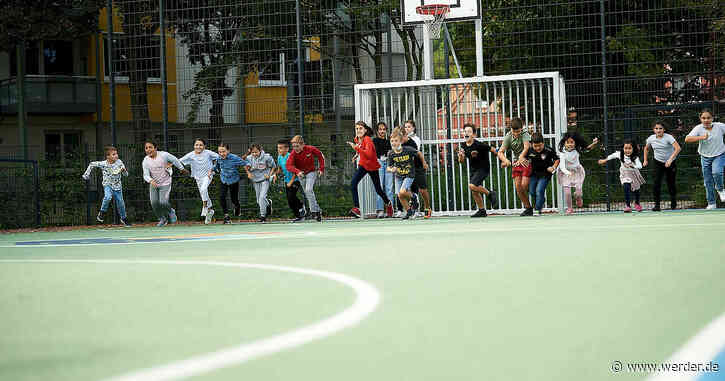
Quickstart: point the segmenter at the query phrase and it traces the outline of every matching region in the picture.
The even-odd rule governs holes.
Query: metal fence
[[[103,84],[102,126],[89,156],[101,159],[94,149],[106,144],[137,147],[121,157],[143,158],[137,145],[147,139],[156,139],[164,150],[179,154],[191,151],[194,137],[205,137],[212,147],[222,141],[230,143],[237,154],[254,142],[273,152],[277,140],[299,134],[325,152],[330,170],[321,186],[329,196],[321,204],[328,214],[343,216],[352,205],[349,187],[352,151],[344,142],[352,139],[355,113],[353,85],[422,80],[422,32],[401,23],[398,1],[369,1],[251,0],[242,2],[229,0],[202,1],[110,0],[114,13],[107,13],[99,47]],[[482,2],[484,73],[488,76],[556,71],[563,77],[569,113],[553,116],[567,119],[568,128],[576,128],[590,140],[598,136],[603,145],[582,157],[588,174],[585,183],[585,207],[578,211],[603,211],[620,209],[623,198],[616,165],[598,166],[596,160],[617,149],[625,137],[644,143],[654,120],[663,118],[684,149],[678,161],[679,207],[703,206],[704,194],[695,145],[684,144],[683,137],[697,122],[697,110],[710,106],[720,119],[725,101],[725,11],[721,0],[674,0],[670,1],[578,0],[515,0],[503,2]],[[476,75],[473,23],[448,23],[452,47],[444,37],[434,42],[435,78],[443,79]],[[129,211],[147,220],[150,214],[141,180],[134,178],[134,191],[126,196]],[[466,211],[466,190],[457,193],[455,207],[440,200],[440,211]],[[46,153],[41,141],[35,150],[41,171],[40,185],[53,180],[42,175]],[[650,205],[652,192],[649,170],[643,171],[648,181],[641,193],[646,206]],[[373,124],[385,117],[395,126],[393,115],[371,113],[367,122]],[[17,157],[11,148],[0,146],[1,157]],[[183,190],[194,200],[195,186]],[[30,125],[42,123],[31,114]],[[455,49],[458,65],[451,59]],[[76,224],[78,220],[58,222]]]

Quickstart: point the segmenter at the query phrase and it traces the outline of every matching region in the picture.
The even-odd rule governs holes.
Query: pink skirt
[[[580,165],[576,168],[572,169],[569,169],[570,173],[569,175],[564,174],[562,171],[558,171],[558,175],[557,173],[559,184],[563,187],[573,187],[581,189],[586,174],[585,173],[584,167]]]
[[[620,180],[622,184],[629,183],[631,184],[631,190],[635,191],[639,190],[641,186],[645,183],[645,181],[638,168],[628,168],[621,164],[620,169]]]

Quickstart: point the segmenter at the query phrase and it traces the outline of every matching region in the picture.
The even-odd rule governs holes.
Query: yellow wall
[[[246,114],[245,123],[282,123],[287,122],[287,87],[258,87],[258,74],[254,73],[250,73],[244,80],[245,110]]]
[[[177,122],[177,111],[176,62],[175,40],[167,35],[166,40],[166,72],[168,84],[168,114],[169,122]],[[130,90],[128,84],[117,79],[116,84],[116,121],[132,121]],[[147,91],[150,119],[154,122],[162,122],[162,93],[161,84],[147,84]],[[106,41],[102,34],[100,34],[89,40],[90,48],[89,71],[88,75],[95,76],[96,72],[95,52],[96,44],[95,38],[101,38],[100,47],[101,72],[105,74],[103,54]],[[102,111],[101,120],[110,122],[110,85],[105,79],[102,88]],[[107,30],[107,16],[106,9],[102,9],[100,13],[99,26],[102,31]],[[114,11],[113,23],[114,33],[121,32],[120,16]],[[98,117],[93,114],[93,121]],[[161,33],[157,29],[156,34]]]

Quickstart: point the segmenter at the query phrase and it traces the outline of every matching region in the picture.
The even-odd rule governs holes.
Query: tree
[[[210,0],[201,8],[196,0],[178,0],[173,2],[169,15],[169,24],[181,43],[187,47],[187,59],[191,64],[200,66],[200,70],[195,74],[193,87],[183,95],[185,99],[191,99],[192,108],[187,117],[187,122],[192,124],[196,121],[201,104],[206,97],[212,97],[211,116],[211,127],[222,127],[224,123],[223,107],[225,98],[233,95],[233,87],[250,72],[259,71],[262,62],[278,61],[279,53],[290,48],[290,35],[294,29],[294,20],[290,20],[289,2],[278,2],[276,9],[280,17],[269,18],[261,8],[264,3],[245,2],[241,4],[237,1],[229,0]],[[227,81],[229,71],[235,68],[239,69],[239,74],[231,86]]]
[[[6,0],[0,10],[0,51],[8,52],[15,48],[20,40],[26,43],[50,39],[73,39],[97,32],[98,28],[98,15],[103,6],[102,1],[87,0],[59,0],[51,2],[42,0]]]

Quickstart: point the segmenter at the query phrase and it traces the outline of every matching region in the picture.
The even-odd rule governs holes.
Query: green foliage
[[[619,54],[623,55],[623,59],[626,64],[626,72],[628,75],[641,76],[649,76],[663,73],[663,67],[657,64],[654,52],[658,49],[663,47],[662,43],[652,39],[644,29],[628,25],[619,30],[615,36],[607,38],[608,49],[610,50],[610,54]]]
[[[98,12],[105,6],[105,1],[87,0],[59,0],[51,2],[39,0],[5,0],[0,8],[0,51],[10,52],[19,41],[31,42],[52,39],[73,39],[96,32],[98,28]]]

